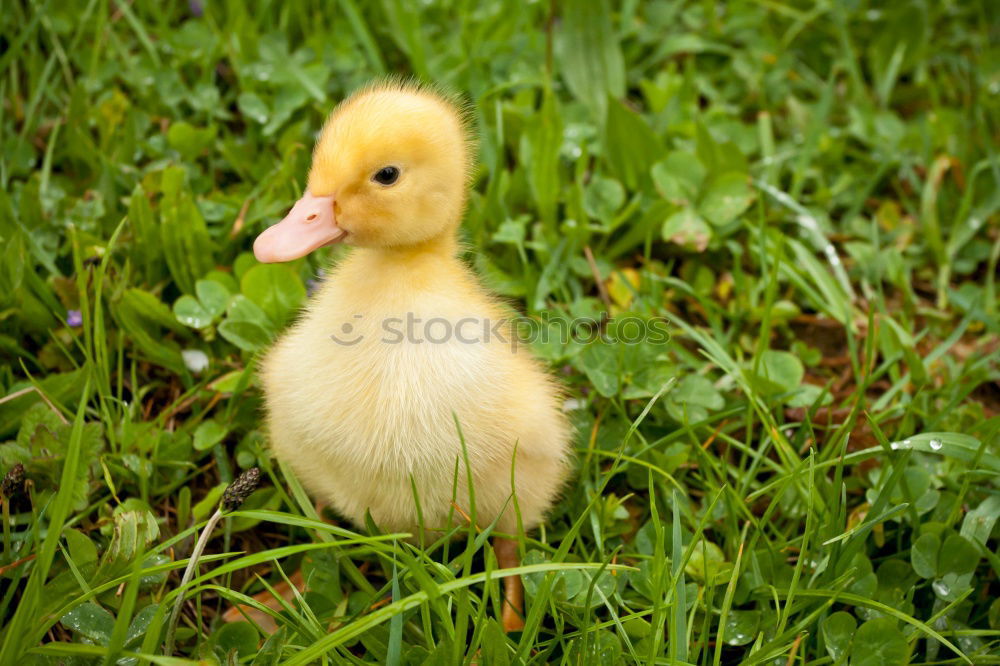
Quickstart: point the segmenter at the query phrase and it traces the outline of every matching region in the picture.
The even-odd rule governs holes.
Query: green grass
[[[358,2],[206,2],[201,16],[184,3],[11,1],[0,12],[0,442],[0,470],[24,463],[27,495],[5,499],[0,578],[0,663],[226,663],[793,664],[1000,663],[1000,311],[996,282],[1000,243],[1000,16],[989,0],[869,3],[864,0],[805,2]],[[451,86],[470,100],[479,131],[480,159],[463,233],[483,280],[529,316],[553,326],[573,317],[669,319],[669,343],[543,343],[535,350],[567,384],[577,431],[575,476],[544,528],[522,538],[528,626],[506,637],[497,623],[500,585],[486,533],[463,529],[452,543],[420,550],[393,536],[318,521],[310,499],[268,454],[254,359],[304,302],[309,282],[335,256],[314,256],[288,266],[258,266],[248,251],[254,236],[282,214],[301,192],[315,132],[335,102],[355,87],[390,72]],[[250,623],[223,624],[220,612],[302,568],[309,590],[274,616],[280,630],[267,637]],[[263,485],[214,535],[191,583],[179,587],[190,550],[229,482],[252,465],[262,469]],[[186,597],[174,655],[163,655],[166,619],[178,594]]]

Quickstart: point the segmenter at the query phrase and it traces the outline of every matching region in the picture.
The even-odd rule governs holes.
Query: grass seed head
[[[223,495],[222,506],[225,511],[233,511],[237,509],[258,486],[260,478],[260,472],[259,468],[253,467],[244,472],[228,486]]]
[[[25,474],[23,464],[17,463],[6,474],[0,484],[0,494],[10,502],[20,499],[24,493]]]

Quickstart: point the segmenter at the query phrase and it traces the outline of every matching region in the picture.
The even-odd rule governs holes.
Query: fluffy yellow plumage
[[[551,506],[568,472],[570,429],[561,410],[558,388],[525,349],[512,346],[505,328],[486,330],[504,317],[504,311],[457,255],[456,234],[465,204],[471,153],[462,111],[444,96],[420,87],[390,83],[367,88],[342,103],[329,117],[315,148],[307,192],[285,220],[264,232],[254,246],[261,260],[289,260],[330,242],[344,241],[355,247],[329,274],[303,314],[266,355],[262,368],[270,436],[275,454],[290,465],[309,491],[360,526],[367,510],[383,529],[418,533],[420,522],[433,531],[464,520],[453,508],[453,482],[458,464],[456,503],[467,514],[471,506],[457,420],[466,444],[479,526],[497,522],[497,530],[516,534],[518,525],[511,497],[514,493],[524,530],[537,526]]]

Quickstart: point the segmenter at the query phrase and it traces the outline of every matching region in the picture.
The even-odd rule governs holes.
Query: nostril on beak
[[[314,214],[309,215],[306,219],[307,221],[311,221],[317,218],[317,214],[314,213]]]

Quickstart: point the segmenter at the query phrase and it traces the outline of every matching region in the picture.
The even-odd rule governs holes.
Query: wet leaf
[[[974,572],[981,558],[979,551],[970,541],[961,536],[952,534],[945,539],[941,546],[938,558],[938,574],[942,576],[949,574],[961,576]]]
[[[721,175],[712,180],[708,186],[698,207],[700,212],[708,221],[717,226],[729,223],[745,211],[749,206],[753,198],[753,192],[750,186],[748,176],[742,173],[729,172]]]
[[[241,290],[244,295],[266,313],[270,321],[277,325],[281,325],[289,318],[293,311],[301,305],[306,296],[305,288],[301,280],[288,266],[276,264],[262,264],[253,267],[242,276],[241,283]]]
[[[923,534],[914,542],[911,551],[911,561],[913,568],[919,576],[926,579],[933,578],[937,575],[938,567],[938,555],[941,543],[937,535],[933,534]]]
[[[195,431],[194,436],[194,446],[196,450],[203,451],[211,448],[222,440],[227,435],[227,429],[221,424],[213,420],[209,420],[200,424]]]
[[[661,233],[664,240],[676,243],[686,249],[698,252],[705,252],[712,237],[712,230],[693,208],[683,208],[673,214],[664,221]]]
[[[60,622],[66,627],[78,633],[99,645],[107,645],[114,629],[115,619],[113,615],[105,609],[92,602],[86,602],[69,611],[60,618]]]
[[[804,367],[799,359],[787,351],[767,350],[762,353],[756,377],[756,384],[760,390],[766,394],[786,393],[798,388],[804,376]]]
[[[583,203],[585,211],[593,218],[601,222],[610,223],[613,216],[621,207],[625,200],[625,190],[617,180],[600,176],[594,176],[584,191],[584,198]]]
[[[219,335],[240,349],[249,352],[257,351],[267,346],[271,340],[271,336],[267,329],[253,322],[229,319],[221,323],[218,328]]]
[[[184,324],[193,328],[203,328],[208,326],[212,323],[213,317],[202,305],[196,298],[186,295],[182,295],[174,304],[173,310],[177,320]]]
[[[708,540],[702,540],[695,545],[685,568],[685,572],[700,581],[709,584],[717,585],[727,583],[729,574],[733,565],[725,560],[725,556],[721,548]]]
[[[848,650],[857,627],[857,622],[851,614],[843,611],[839,611],[832,614],[822,622],[822,635],[828,653],[832,659],[839,660]]]
[[[580,362],[586,374],[598,392],[606,397],[610,397],[616,394],[619,384],[618,356],[615,346],[598,341],[588,345],[579,357]]]
[[[70,556],[77,567],[81,567],[87,564],[97,561],[98,554],[96,546],[87,535],[75,529],[67,529],[63,535],[66,540]]]
[[[135,614],[129,626],[125,640],[125,646],[135,645],[139,643],[139,639],[142,638],[149,629],[158,609],[158,604],[153,603],[144,607]]]
[[[855,634],[851,648],[850,657],[850,666],[902,666],[909,663],[910,650],[907,640],[897,626],[896,620],[884,617],[870,620],[861,625]]]
[[[217,647],[224,656],[235,652],[238,657],[244,657],[256,652],[259,634],[251,623],[242,621],[222,624],[212,637]]]
[[[198,300],[205,312],[213,318],[220,316],[225,310],[230,297],[230,292],[219,281],[213,280],[197,280],[195,287]]]
[[[215,131],[212,127],[198,128],[185,121],[179,121],[172,124],[168,132],[168,143],[174,148],[186,159],[193,159],[208,148],[214,139]]]
[[[653,165],[651,173],[655,187],[662,197],[680,205],[687,205],[695,202],[706,174],[706,169],[692,152],[672,151],[662,160]]]
[[[268,122],[269,116],[269,111],[267,106],[259,96],[252,92],[246,91],[242,91],[237,99],[237,104],[240,112],[258,124],[264,124]]]
[[[761,616],[760,611],[750,610],[731,610],[727,618],[723,634],[723,639],[726,644],[733,646],[745,645],[753,641],[757,634]]]
[[[600,630],[588,633],[588,640],[572,641],[568,656],[569,663],[590,664],[617,664],[622,654],[621,641],[615,633],[608,631]]]
[[[688,375],[681,380],[671,392],[670,399],[675,402],[682,404],[693,404],[702,406],[710,410],[717,410],[722,408],[725,402],[721,394],[709,379],[700,375]]]
[[[994,527],[1000,517],[1000,496],[992,495],[985,498],[977,507],[966,514],[961,527],[961,536],[970,541],[979,543],[985,547]],[[944,448],[942,443],[939,448]]]

